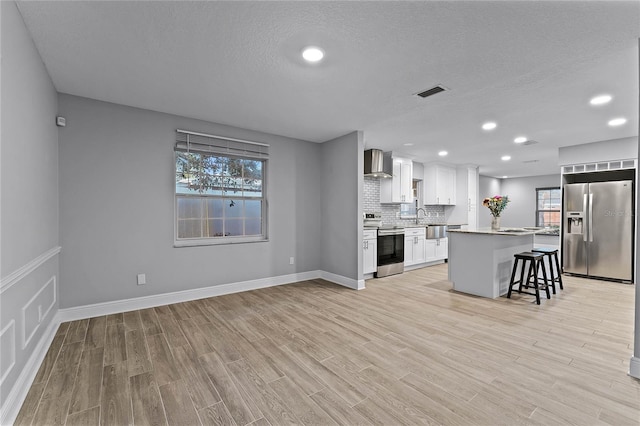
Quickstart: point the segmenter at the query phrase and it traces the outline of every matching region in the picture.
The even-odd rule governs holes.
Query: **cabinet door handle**
[[[469,197],[468,202],[468,210],[470,213],[471,209],[471,200]]]

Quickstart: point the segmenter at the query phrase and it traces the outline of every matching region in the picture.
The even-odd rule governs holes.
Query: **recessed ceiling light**
[[[501,157],[502,162],[503,161],[507,161],[511,160],[511,156],[507,155],[505,155]]]
[[[448,154],[448,152],[444,150],[440,151],[438,153],[439,156],[447,156]]]
[[[405,143],[402,145],[407,146],[412,146],[415,144],[411,143]]]
[[[519,144],[527,141],[527,138],[524,136],[519,136],[514,139],[514,142]]]
[[[317,47],[313,46],[309,46],[303,50],[302,55],[305,60],[309,62],[315,63],[318,62],[323,59],[324,55],[324,51],[321,49]]]
[[[497,126],[498,125],[494,122],[487,122],[483,124],[482,127],[485,130],[492,130],[496,128]]]
[[[628,119],[620,117],[622,118],[617,118],[613,119],[608,122],[608,125],[611,126],[615,127],[616,126],[620,126],[626,123]]]
[[[590,100],[590,104],[595,106],[600,105],[606,104],[612,100],[612,96],[611,95],[603,94],[605,95],[601,95],[594,97]]]

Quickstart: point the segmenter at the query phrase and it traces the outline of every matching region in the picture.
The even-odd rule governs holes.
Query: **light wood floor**
[[[565,291],[537,306],[532,295],[490,300],[454,293],[446,279],[446,264],[367,282],[367,290],[357,292],[318,280],[61,324],[15,424],[106,425],[146,424],[193,425],[202,424],[247,425],[290,424],[323,425],[477,424],[481,425],[512,424],[640,425],[640,382],[627,375],[632,349],[634,286],[565,277]]]

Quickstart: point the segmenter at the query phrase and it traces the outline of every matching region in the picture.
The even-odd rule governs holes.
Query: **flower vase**
[[[500,229],[500,217],[498,216],[496,217],[492,217],[491,225],[491,229],[496,231]]]

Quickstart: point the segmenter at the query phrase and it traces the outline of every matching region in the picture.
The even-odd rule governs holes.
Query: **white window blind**
[[[176,150],[184,152],[197,152],[247,158],[263,159],[267,159],[269,155],[269,145],[264,143],[250,141],[187,131],[178,129],[176,132]]]

